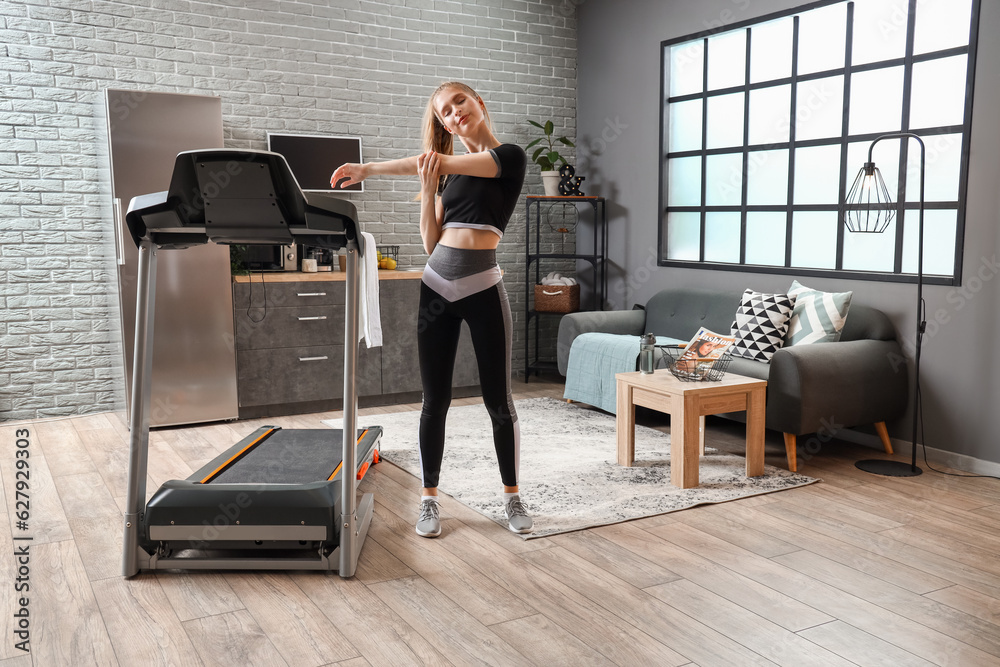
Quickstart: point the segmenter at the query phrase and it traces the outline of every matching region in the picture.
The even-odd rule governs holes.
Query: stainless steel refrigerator
[[[150,426],[178,425],[238,418],[232,292],[228,246],[208,245],[181,250],[159,250],[156,292],[156,318],[153,331],[153,357]],[[125,228],[124,217],[133,196],[168,190],[176,154],[188,150],[223,147],[221,98],[209,96],[107,89],[105,98],[109,140],[115,238],[116,242],[127,405],[130,412],[134,340],[138,251]]]

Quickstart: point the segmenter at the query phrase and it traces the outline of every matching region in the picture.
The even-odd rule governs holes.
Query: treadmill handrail
[[[341,249],[353,240],[358,243],[360,255],[364,256],[363,239],[359,233],[356,207],[350,201],[334,196],[305,196],[283,156],[275,152],[245,149],[201,149],[179,153],[176,158],[170,185],[167,191],[137,196],[129,203],[126,222],[137,248],[143,238],[148,238],[159,248],[181,248],[208,243],[257,245],[301,243],[324,248]]]

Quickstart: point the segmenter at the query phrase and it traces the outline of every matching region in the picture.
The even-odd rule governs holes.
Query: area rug
[[[635,466],[623,467],[616,463],[616,431],[614,415],[548,397],[515,401],[521,434],[520,493],[534,521],[534,531],[523,538],[529,539],[662,514],[701,505],[728,501],[807,485],[819,480],[766,465],[763,477],[745,477],[745,458],[707,448],[699,468],[699,488],[679,489],[670,484],[669,434],[637,424]],[[506,527],[500,494],[502,489],[492,438],[492,428],[484,405],[453,407],[448,414],[446,447],[439,490]],[[382,425],[381,457],[420,478],[417,438],[419,410],[359,417],[359,427]],[[326,424],[339,429],[341,420],[329,420]]]

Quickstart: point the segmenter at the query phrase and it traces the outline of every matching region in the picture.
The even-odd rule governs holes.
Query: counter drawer
[[[238,351],[237,370],[240,406],[260,406],[336,399],[343,398],[343,376],[344,346],[332,345]],[[381,390],[381,350],[377,348],[368,349],[362,344],[359,349],[356,378],[358,396],[378,395]]]
[[[345,308],[336,306],[309,306],[307,307],[268,308],[265,315],[264,310],[237,310],[235,320],[237,349],[242,350],[343,344]]]
[[[234,283],[234,307],[237,311],[244,310],[253,305],[252,315],[258,316],[265,306],[269,312],[272,308],[320,305],[345,305],[346,286],[344,281],[312,281],[311,282],[269,283],[263,285],[259,282],[249,283]]]
[[[238,385],[240,389],[239,400],[241,406],[269,405],[277,402],[292,403],[341,398],[343,393],[343,346],[323,346],[241,351],[237,357]]]

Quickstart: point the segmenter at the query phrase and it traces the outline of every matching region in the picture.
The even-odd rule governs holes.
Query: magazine
[[[702,327],[687,344],[674,365],[674,370],[679,373],[703,379],[715,363],[735,342],[735,337],[722,335]]]

